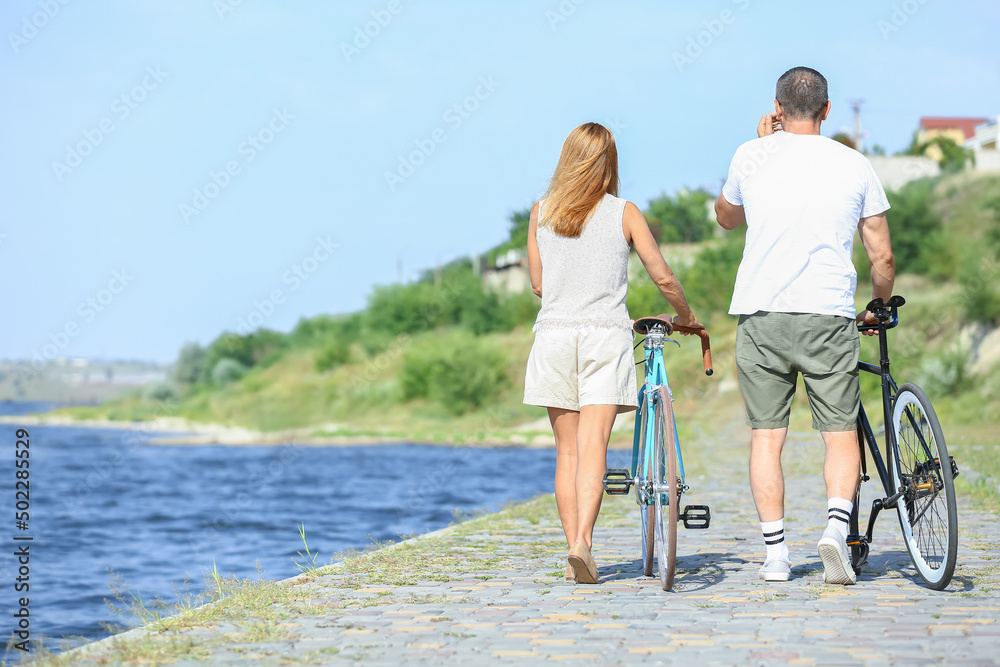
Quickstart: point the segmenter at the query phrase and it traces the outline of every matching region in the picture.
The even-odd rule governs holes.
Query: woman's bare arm
[[[683,326],[698,328],[703,327],[694,316],[688,304],[682,286],[664,259],[644,217],[640,210],[631,202],[626,202],[623,220],[623,230],[626,240],[633,247],[649,275],[667,301],[677,312],[676,322]]]
[[[536,238],[539,204],[536,202],[531,210],[529,221],[527,248],[528,265],[530,281],[533,293],[537,296],[541,297],[542,293],[542,266]]]

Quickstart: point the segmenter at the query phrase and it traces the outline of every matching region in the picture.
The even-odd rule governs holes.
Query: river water
[[[299,573],[294,562],[303,548],[297,529],[304,523],[308,545],[326,564],[336,552],[448,526],[457,511],[495,510],[508,500],[521,500],[552,490],[555,457],[553,449],[439,447],[420,445],[326,447],[280,446],[155,446],[147,444],[148,432],[70,427],[25,426],[30,435],[30,521],[27,531],[15,528],[13,491],[16,424],[0,424],[0,447],[5,464],[9,547],[0,558],[0,588],[9,592],[0,597],[0,635],[9,636],[18,595],[13,589],[18,573],[13,536],[30,536],[30,607],[32,639],[45,635],[47,647],[56,648],[59,638],[73,636],[96,639],[109,635],[103,624],[124,622],[104,602],[112,598],[110,584],[116,576],[146,601],[158,596],[172,603],[188,578],[192,592],[201,592],[205,575],[215,564],[221,573],[256,578],[259,564],[265,578],[282,579]],[[49,404],[0,402],[0,414],[23,414],[51,408]]]

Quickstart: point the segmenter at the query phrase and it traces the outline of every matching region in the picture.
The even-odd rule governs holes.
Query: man
[[[830,112],[826,78],[812,68],[798,67],[786,71],[777,81],[774,112],[761,118],[757,138],[737,148],[727,180],[715,207],[719,224],[728,231],[747,223],[746,242],[729,314],[739,315],[736,348],[737,372],[751,429],[750,481],[767,552],[758,576],[765,581],[787,581],[790,575],[789,551],[784,542],[784,483],[780,460],[798,373],[802,374],[813,417],[813,427],[821,432],[826,446],[825,477],[828,499],[828,525],[818,545],[826,583],[854,584],[856,580],[845,538],[860,472],[859,448],[855,428],[860,399],[857,367],[860,343],[856,323],[876,324],[868,311],[855,316],[854,298],[857,276],[851,259],[856,228],[870,260],[873,297],[890,298],[895,271],[886,213],[890,205],[869,161],[862,154],[819,134],[821,125]]]

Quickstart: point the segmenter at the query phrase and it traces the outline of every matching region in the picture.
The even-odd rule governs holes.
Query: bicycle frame
[[[867,462],[864,445],[866,444],[886,495],[873,501],[865,535],[848,535],[848,543],[853,545],[870,544],[873,538],[874,524],[881,510],[895,508],[899,499],[905,495],[905,490],[893,488],[888,465],[896,466],[899,474],[899,462],[893,453],[898,451],[898,444],[895,439],[895,434],[891,426],[891,416],[898,387],[890,372],[890,363],[888,351],[887,330],[895,327],[898,323],[897,308],[892,306],[888,320],[880,319],[877,326],[879,342],[879,365],[861,361],[857,364],[860,370],[880,377],[886,458],[882,457],[877,441],[863,404],[859,405],[857,428],[859,441],[861,472],[859,484],[870,480],[867,471]],[[855,507],[855,514],[859,510]]]
[[[651,331],[645,335],[644,350],[646,372],[643,385],[639,389],[639,399],[640,408],[636,413],[631,470],[633,478],[648,480],[653,479],[652,447],[646,447],[646,460],[638,461],[640,440],[645,433],[646,443],[652,442],[655,429],[655,401],[658,395],[655,389],[662,385],[666,390],[667,397],[672,396],[668,381],[663,359],[664,340],[668,340],[679,346],[678,342],[668,338],[663,331]],[[675,421],[674,422],[674,443],[678,465],[678,473],[682,489],[685,476],[680,444]],[[649,505],[654,503],[654,490],[637,485],[637,503],[641,505]],[[646,423],[642,423],[642,406],[645,401],[646,408]],[[661,461],[657,463],[663,468],[665,462]]]

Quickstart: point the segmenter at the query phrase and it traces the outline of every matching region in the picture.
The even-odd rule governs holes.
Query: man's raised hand
[[[776,113],[771,113],[763,116],[758,124],[757,133],[758,138],[770,135],[777,131],[781,131],[781,124]]]

